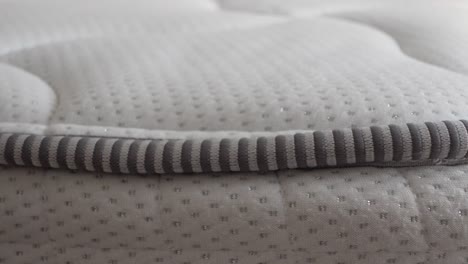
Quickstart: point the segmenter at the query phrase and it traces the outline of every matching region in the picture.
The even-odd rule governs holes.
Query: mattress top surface
[[[250,1],[213,0],[63,1],[0,0],[0,122],[3,130],[47,129],[51,134],[62,134],[71,129],[77,134],[106,132],[120,135],[118,131],[137,129],[153,131],[185,131],[194,133],[224,131],[265,132],[330,129],[419,122],[463,119],[467,117],[468,57],[468,3],[455,1],[406,2],[402,1],[283,1],[272,0]]]

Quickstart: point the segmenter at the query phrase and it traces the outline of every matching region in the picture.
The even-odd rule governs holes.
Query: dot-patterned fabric
[[[244,263],[249,264],[272,263],[347,263],[422,263],[427,264],[452,263],[466,263],[468,240],[468,165],[454,167],[378,168],[362,168],[303,171],[292,170],[266,174],[240,173],[208,175],[169,175],[146,177],[131,175],[77,173],[55,170],[0,169],[0,263],[116,263],[165,263],[184,264],[207,263]]]
[[[131,141],[135,139],[166,140],[214,140],[258,136],[276,139],[280,136],[314,131],[318,138],[336,138],[321,131],[341,131],[395,124],[409,129],[403,138],[418,139],[400,150],[411,158],[439,154],[465,156],[467,147],[464,133],[449,121],[445,130],[437,130],[446,140],[426,141],[435,126],[412,134],[409,123],[432,124],[447,120],[468,120],[468,52],[468,4],[463,1],[310,0],[0,0],[0,134],[4,164],[45,162],[58,168],[63,158],[49,150],[61,148],[57,137],[84,138],[80,152],[65,151],[80,158],[71,160],[90,168],[105,166],[88,156],[89,142],[98,144],[96,139]],[[346,168],[219,173],[213,160],[193,155],[211,166],[212,173],[174,174],[174,166],[163,175],[142,176],[135,173],[146,168],[125,159],[142,159],[139,142],[131,153],[131,144],[121,144],[115,158],[119,171],[129,165],[127,174],[0,167],[0,263],[95,264],[149,263],[172,264],[361,264],[468,264],[468,165],[394,168]],[[289,169],[300,163],[288,159],[294,151],[280,138],[286,154],[278,159]],[[355,146],[364,146],[359,156],[364,160],[378,157],[366,154],[372,143],[364,136]],[[389,158],[389,137],[383,137],[375,146],[382,149],[379,158]],[[245,143],[249,164],[270,166],[269,160],[259,160]],[[200,169],[181,151],[171,156],[188,162],[191,171]],[[342,153],[321,161],[327,164],[350,158]],[[335,153],[330,141],[323,141],[323,153]],[[122,149],[132,154],[121,158]],[[40,155],[42,144],[49,147]],[[264,147],[267,154],[277,150]],[[31,144],[41,138],[39,146]]]
[[[466,119],[468,111],[466,89],[468,85],[468,55],[465,48],[468,41],[466,2],[458,1],[383,1],[357,1],[199,0],[121,0],[77,1],[40,0],[0,0],[0,91],[0,128],[8,124],[37,124],[48,134],[105,134],[109,136],[138,135],[141,129],[148,131],[206,131],[210,132],[231,131],[256,132],[294,130],[318,130],[418,122]]]

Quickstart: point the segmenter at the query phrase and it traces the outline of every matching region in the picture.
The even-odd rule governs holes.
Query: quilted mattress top
[[[6,164],[77,168],[125,172],[161,172],[248,171],[371,163],[439,161],[447,160],[464,161],[468,148],[467,122],[458,120],[468,119],[468,3],[464,1],[370,1],[190,0],[101,0],[97,1],[47,0],[0,0],[0,158],[0,163]]]

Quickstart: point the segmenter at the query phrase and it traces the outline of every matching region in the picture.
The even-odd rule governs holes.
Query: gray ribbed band
[[[395,125],[300,133],[246,138],[198,139],[141,140],[137,139],[64,136],[48,136],[10,133],[0,133],[0,165],[29,166],[48,168],[59,168],[114,173],[151,174],[172,173],[197,173],[243,171],[271,171],[283,169],[296,169],[343,166],[378,165],[384,164],[388,166],[397,165],[407,162],[440,161],[453,161],[466,159],[468,150],[468,120],[456,121],[432,122],[420,124]]]

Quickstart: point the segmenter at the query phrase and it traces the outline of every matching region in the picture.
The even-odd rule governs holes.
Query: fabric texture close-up
[[[468,2],[464,0],[129,0],[0,0],[0,263],[105,264],[203,264],[459,264],[468,263]]]

